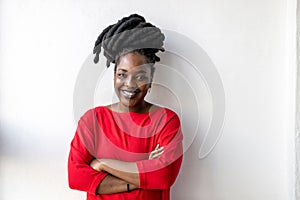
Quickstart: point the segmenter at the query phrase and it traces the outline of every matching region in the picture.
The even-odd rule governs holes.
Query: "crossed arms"
[[[111,194],[123,192],[128,192],[128,186],[130,191],[138,188],[143,189],[156,189],[160,190],[169,189],[174,182],[178,174],[182,160],[182,136],[178,122],[174,123],[173,122],[168,124],[165,132],[157,141],[163,148],[156,146],[153,151],[149,153],[148,159],[134,162],[127,162],[119,160],[109,159],[95,159],[87,149],[79,134],[80,130],[85,132],[89,131],[86,127],[77,130],[71,144],[71,148],[68,161],[68,175],[70,188],[87,192],[95,195],[100,194]]]
[[[138,168],[135,162],[126,162],[117,160],[109,159],[95,159],[89,164],[93,169],[97,171],[104,171],[110,173],[102,180],[97,189],[97,194],[111,194],[116,193],[125,192],[139,188],[140,184],[140,180]],[[149,160],[159,158],[163,152],[164,147],[159,147],[159,143],[154,150],[150,153],[148,158]]]

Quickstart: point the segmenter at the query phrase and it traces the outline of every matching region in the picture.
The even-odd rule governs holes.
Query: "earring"
[[[151,86],[148,90],[148,92],[149,94],[151,90]]]

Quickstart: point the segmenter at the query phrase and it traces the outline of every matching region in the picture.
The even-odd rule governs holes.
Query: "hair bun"
[[[119,56],[123,55],[125,53],[134,52],[138,52],[144,55],[148,58],[150,62],[154,63],[160,60],[155,54],[159,51],[164,51],[163,44],[165,37],[161,30],[150,23],[145,21],[145,18],[137,14],[131,14],[130,16],[122,18],[115,24],[113,24],[104,29],[97,39],[94,47],[93,52],[95,55],[94,61],[96,64],[99,60],[99,55],[102,47],[104,51],[103,55],[107,58],[106,66],[109,67],[111,63],[115,63]]]

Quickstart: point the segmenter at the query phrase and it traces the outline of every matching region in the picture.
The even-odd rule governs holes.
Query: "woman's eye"
[[[140,76],[137,76],[136,79],[140,81],[146,80],[147,78],[147,76],[142,76],[144,75]]]
[[[117,76],[119,78],[124,78],[125,76],[125,74],[123,73],[118,73]]]

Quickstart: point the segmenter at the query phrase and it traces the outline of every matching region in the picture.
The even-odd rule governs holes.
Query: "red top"
[[[73,140],[72,140],[68,163],[68,170],[69,184],[70,188],[87,192],[87,200],[123,200],[127,199],[138,200],[170,200],[170,187],[174,183],[179,171],[182,160],[182,135],[180,127],[180,121],[176,113],[166,108],[159,108],[149,113],[142,114],[133,112],[121,113],[115,112],[105,107],[100,106],[86,112],[79,120],[77,129]],[[130,191],[116,194],[104,195],[96,194],[96,189],[107,173],[95,171],[88,164],[95,158],[108,158],[137,163],[140,179],[140,189]],[[158,159],[148,160],[149,153],[154,150],[157,144],[164,147],[164,152]]]

